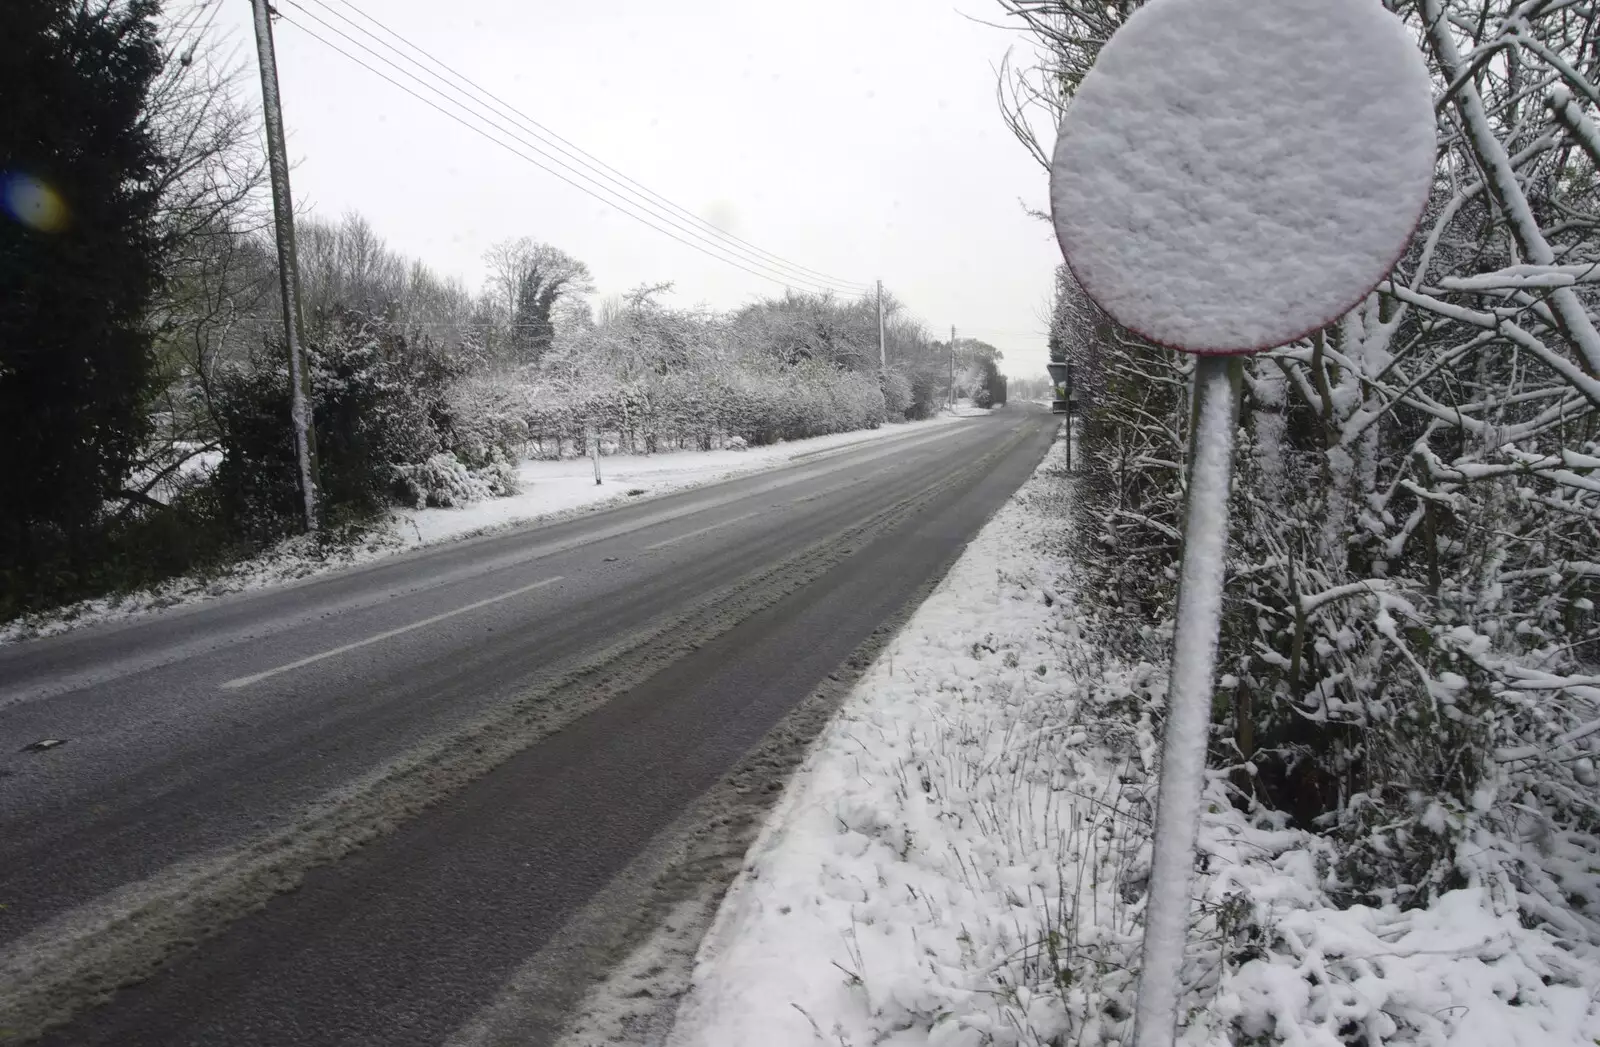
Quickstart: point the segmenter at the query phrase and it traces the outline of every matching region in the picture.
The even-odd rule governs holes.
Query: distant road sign
[[[1072,401],[1070,365],[1062,361],[1052,360],[1047,366],[1051,378],[1053,390],[1052,412],[1058,414],[1069,413]]]

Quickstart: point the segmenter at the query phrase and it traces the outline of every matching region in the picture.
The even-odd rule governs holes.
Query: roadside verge
[[[1092,644],[1093,624],[1077,604],[1067,508],[1072,492],[1059,440],[1034,475],[977,536],[940,585],[884,648],[820,736],[761,831],[700,946],[671,1030],[624,1042],[696,1047],[1109,1045],[1128,1042],[1137,981],[1164,679],[1156,666],[1117,664]],[[1600,944],[1579,911],[1529,926],[1510,884],[1486,875],[1444,892],[1422,910],[1340,901],[1339,855],[1331,838],[1293,827],[1281,813],[1237,803],[1224,773],[1211,772],[1199,840],[1200,868],[1185,964],[1181,1043],[1192,1047],[1260,1043],[1590,1047],[1600,1040]],[[565,1047],[604,1042],[570,1036]],[[1484,848],[1516,845],[1484,837]]]

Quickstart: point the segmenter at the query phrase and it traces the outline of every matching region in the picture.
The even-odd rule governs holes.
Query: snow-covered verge
[[[321,543],[305,537],[289,538],[266,553],[202,577],[180,577],[143,591],[82,601],[56,610],[0,624],[0,644],[36,638],[95,623],[120,620],[232,593],[269,587],[430,545],[716,482],[863,443],[930,432],[935,427],[959,422],[966,414],[949,413],[930,420],[779,443],[745,450],[685,451],[648,455],[610,455],[600,457],[602,484],[596,485],[591,459],[523,460],[516,466],[516,494],[474,501],[451,508],[394,509],[385,525],[371,529],[354,543]]]
[[[670,1042],[677,1046],[1111,1044],[1130,1035],[1149,850],[1157,733],[1164,683],[1156,666],[1115,664],[1088,642],[1093,626],[1073,600],[1074,566],[1060,543],[1069,488],[1058,444],[1033,478],[988,525],[862,680],[788,787],[707,936]],[[1337,905],[1339,854],[1321,837],[1289,827],[1281,814],[1236,808],[1225,774],[1214,772],[1207,789],[1197,907],[1186,960],[1184,1044],[1401,1044],[1497,1047],[1594,1044],[1600,1036],[1600,924],[1582,913],[1582,892],[1600,884],[1600,859],[1569,841],[1529,832],[1526,842],[1482,834],[1460,855],[1461,883],[1424,909]],[[1546,864],[1574,895],[1571,910],[1528,915],[1503,869]]]

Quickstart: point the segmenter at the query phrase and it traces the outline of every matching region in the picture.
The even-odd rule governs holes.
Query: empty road
[[[572,519],[444,545],[299,583],[0,650],[0,1042],[139,1045],[444,1044],[500,998],[513,975],[604,898],[619,898],[621,875],[653,848],[692,873],[693,844],[727,820],[694,824],[694,810],[800,707],[895,624],[1042,458],[1056,426],[1048,413],[1018,406],[957,424],[917,427],[855,447],[798,457],[782,468]],[[583,981],[574,959],[570,979],[520,1031],[523,1042],[546,1042]],[[737,793],[753,795],[746,823],[777,793],[744,770]],[[785,742],[797,753],[815,724]]]

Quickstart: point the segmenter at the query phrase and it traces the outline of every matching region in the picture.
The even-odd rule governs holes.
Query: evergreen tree
[[[157,280],[154,179],[159,157],[144,117],[150,89],[162,66],[153,0],[29,0],[8,6],[5,31],[0,34],[0,394],[0,573],[6,603],[28,599],[43,579],[87,571],[95,551],[88,540],[108,498],[115,498],[146,431],[144,406],[152,367],[152,340],[143,320]]]
[[[516,360],[535,364],[546,354],[553,340],[554,328],[551,317],[555,301],[561,290],[560,281],[546,281],[545,275],[536,264],[525,272],[520,280],[513,319],[512,341]]]

